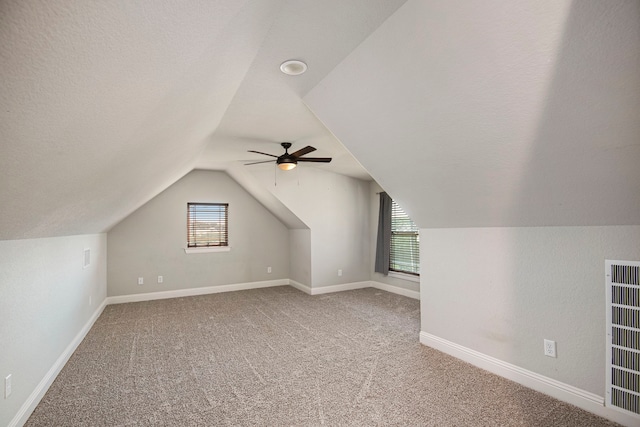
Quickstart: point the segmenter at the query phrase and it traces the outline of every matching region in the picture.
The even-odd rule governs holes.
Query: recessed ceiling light
[[[307,64],[301,61],[297,60],[289,60],[284,62],[279,66],[282,72],[288,75],[299,75],[304,73],[307,69]]]

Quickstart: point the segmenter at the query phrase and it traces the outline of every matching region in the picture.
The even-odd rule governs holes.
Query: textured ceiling
[[[543,1],[439,2],[410,0],[384,23],[303,99],[371,174],[404,207],[420,227],[535,226],[572,225],[640,225],[640,1]]]
[[[333,0],[207,0],[178,3],[168,0],[141,2],[122,1],[0,0],[0,228],[0,240],[103,232],[194,168],[226,169],[249,180],[246,170],[260,170],[272,165],[242,166],[243,161],[264,159],[245,150],[280,153],[280,141],[292,141],[296,149],[308,144],[319,148],[315,155],[335,158],[330,165],[306,165],[365,179],[371,176],[404,205],[421,227],[640,224],[640,3],[636,1],[513,1]],[[285,76],[277,70],[280,62],[293,58],[306,60],[310,70],[300,77]],[[282,219],[292,227],[304,227],[294,218]]]
[[[324,0],[288,1],[279,13],[219,126],[209,140],[207,148],[196,165],[201,168],[214,168],[229,161],[246,160],[264,160],[269,158],[254,154],[248,154],[246,150],[256,150],[276,154],[284,153],[279,143],[289,141],[294,143],[292,151],[310,144],[318,149],[312,156],[332,156],[332,162],[326,165],[316,164],[303,166],[320,168],[362,179],[371,179],[368,174],[344,147],[309,110],[300,98],[313,87],[406,0]],[[305,74],[298,76],[287,76],[280,72],[279,64],[289,59],[305,60],[309,68]],[[256,169],[274,167],[268,164],[250,167]]]
[[[0,2],[0,155],[0,240],[103,232],[195,167],[225,169],[229,163],[249,157],[245,149],[256,149],[278,153],[278,142],[285,139],[301,144],[313,143],[323,155],[332,155],[336,159],[334,171],[369,178],[357,162],[305,107],[299,96],[315,84],[404,1],[336,1],[232,0],[177,2],[166,0],[137,2],[123,1],[102,2],[9,0]],[[280,63],[291,56],[308,60],[310,69],[307,75],[288,79],[277,70]]]

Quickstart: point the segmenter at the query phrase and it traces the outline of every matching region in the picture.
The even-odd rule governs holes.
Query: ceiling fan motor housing
[[[297,158],[288,153],[288,148],[292,147],[292,143],[288,142],[284,142],[280,144],[285,150],[284,154],[277,158],[276,163],[279,165],[285,163],[296,165],[297,165]]]

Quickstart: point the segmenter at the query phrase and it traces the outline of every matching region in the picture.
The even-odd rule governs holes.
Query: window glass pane
[[[390,266],[389,270],[419,275],[419,232],[416,225],[394,200],[392,206],[391,243]]]
[[[214,203],[188,203],[187,216],[187,225],[188,247],[228,246],[228,204]]]

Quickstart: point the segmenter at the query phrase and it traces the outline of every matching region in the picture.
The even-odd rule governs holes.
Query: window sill
[[[404,280],[420,283],[420,276],[417,276],[409,274],[393,271],[389,271],[388,273],[388,277],[391,277]]]
[[[184,248],[185,253],[188,254],[204,253],[223,252],[228,252],[232,249],[228,246],[221,246],[217,247],[200,247]]]

